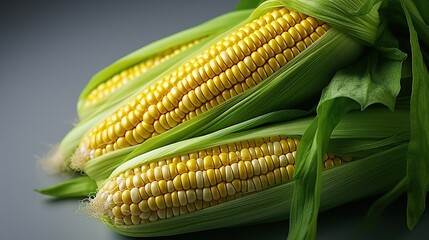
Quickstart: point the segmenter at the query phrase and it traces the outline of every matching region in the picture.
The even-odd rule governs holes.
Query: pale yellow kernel
[[[229,182],[225,184],[226,186],[226,188],[228,196],[233,196],[235,195],[237,191],[236,190],[232,184],[233,183],[229,183]]]
[[[193,203],[197,200],[197,196],[195,190],[191,189],[190,189],[186,191],[186,196],[188,203]]]
[[[263,185],[260,177],[258,176],[254,176],[252,179],[253,184],[256,191],[257,191],[263,188]],[[261,175],[262,178],[262,176],[265,177],[265,175]]]
[[[180,206],[186,206],[188,203],[186,196],[186,192],[182,190],[180,191],[178,191],[177,194]]]
[[[216,186],[213,186],[210,188],[211,192],[213,201],[214,200],[219,200],[220,198],[220,194]]]
[[[113,202],[116,204],[122,204],[123,202],[122,197],[122,193],[118,191],[119,192],[116,192],[114,193],[112,199],[113,197]]]
[[[292,179],[294,175],[294,166],[292,165],[287,165],[286,168],[287,174],[288,172],[289,179]]]
[[[139,192],[139,189],[135,187],[136,188],[133,188],[130,190],[130,194],[132,202],[135,203],[139,203],[142,199]]]
[[[192,171],[189,171],[188,174],[189,180],[189,184],[190,188],[195,189],[197,186],[197,180],[196,173]]]
[[[205,188],[203,188],[203,201],[208,202],[212,201],[213,197],[212,196],[211,189],[207,187]]]
[[[225,181],[227,182],[231,182],[234,178],[234,174],[233,174],[231,166],[227,165],[226,167],[225,165]]]
[[[276,183],[280,183],[282,181],[282,177],[281,172],[279,168],[275,168],[273,172],[267,173],[266,177],[267,177],[269,184],[270,185],[272,185]]]
[[[300,54],[300,50],[295,46],[291,48],[291,50],[295,56],[299,55]]]
[[[149,209],[148,201],[146,200],[142,200],[138,205],[139,208],[142,213],[146,213],[151,211],[150,207]]]
[[[237,65],[238,69],[240,70],[241,74],[244,77],[237,78],[239,81],[240,82],[244,81],[244,79],[250,76],[252,72],[252,69],[256,69],[256,65],[255,65],[250,57],[246,57],[243,61],[240,61]]]
[[[262,174],[266,174],[268,172],[268,168],[265,158],[261,157],[257,159],[259,160],[258,161],[260,168],[261,175]]]
[[[285,155],[285,156],[287,160],[288,164],[292,164],[292,166],[295,162],[295,159],[292,153],[290,153],[290,152]]]
[[[228,154],[224,152],[223,151],[220,155],[219,153],[219,157],[221,161],[223,166],[225,166],[229,164]]]
[[[249,161],[251,160],[251,156],[248,148],[243,148],[240,152],[240,156],[242,161]]]
[[[209,169],[206,171],[208,180],[210,185],[212,186],[216,184],[217,183],[214,169]]]
[[[214,166],[215,169],[219,169],[223,164],[222,164],[221,160],[218,155],[213,155],[212,158]]]
[[[130,191],[128,190],[126,190],[122,192],[122,199],[125,204],[131,204],[132,202],[130,194]]]
[[[191,159],[187,161],[186,162],[186,168],[190,171],[196,171],[198,170],[198,166],[196,161],[195,159]]]
[[[272,171],[274,168],[274,164],[272,159],[271,156],[265,156],[264,159],[265,157],[265,161],[267,165],[268,171]]]
[[[273,36],[271,32],[267,27],[267,24],[265,23],[263,24],[258,24],[262,27],[259,28],[259,30],[266,39],[271,39]]]
[[[296,48],[301,52],[305,50],[306,48],[306,46],[304,42],[302,41],[300,41],[296,43]]]
[[[240,178],[239,168],[238,167],[238,163],[233,163],[232,165],[231,163],[231,167],[233,174],[234,178]]]
[[[237,165],[239,174],[239,178],[242,179],[246,179],[248,176],[246,167],[244,162],[243,161],[239,161]]]
[[[151,182],[156,181],[155,177],[154,170],[153,168],[149,168],[146,172],[147,178],[148,176],[149,182]],[[154,164],[156,164],[155,162]]]
[[[156,221],[160,218],[159,217],[156,211],[153,212],[152,211],[149,217],[149,221],[152,222]]]
[[[155,197],[150,197],[147,201],[148,205],[150,210],[154,211],[158,210],[158,206],[157,208]]]
[[[238,82],[242,82],[244,79],[245,78],[240,70],[237,65],[235,65],[231,68],[226,70],[225,73],[226,76],[228,81],[222,81],[226,88],[231,88],[231,84],[234,85]]]
[[[177,167],[176,163],[172,162],[174,163],[171,163],[167,166],[169,167],[170,179],[174,179],[174,176],[175,178],[178,173],[177,168]]]
[[[324,163],[325,168],[330,168],[335,166],[334,161],[331,159],[327,159]]]
[[[130,208],[131,207],[127,204],[122,204],[120,210],[121,208],[121,211],[124,216],[128,216],[131,215]]]
[[[287,142],[289,147],[289,152],[292,152],[296,150],[296,145],[294,139],[290,138],[287,138]]]
[[[230,151],[232,152],[229,152],[228,156],[229,160],[229,164],[236,163],[237,163],[239,159],[238,155],[234,152]]]
[[[237,180],[240,182],[241,186],[241,192],[246,192],[248,191],[247,180]]]
[[[182,176],[178,175],[173,179],[173,184],[175,189],[178,190],[179,190],[183,189],[182,184],[181,177]]]
[[[182,174],[188,172],[187,164],[185,162],[181,162],[177,164],[177,170],[178,174]]]
[[[178,191],[175,191],[171,193],[171,199],[173,207],[179,207],[180,205],[178,193]]]
[[[172,179],[170,177],[169,165],[162,165],[164,166],[158,168],[160,168],[161,175],[161,179],[168,180]],[[155,174],[156,176],[155,177],[158,175],[156,174]]]
[[[173,207],[172,210],[173,216],[179,216],[180,215],[180,211],[179,207]]]
[[[179,207],[180,213],[181,215],[185,214],[189,212],[187,208],[187,206],[181,206]]]
[[[190,188],[190,183],[188,175],[188,173],[184,173],[180,175],[181,179],[182,187],[185,191],[186,190]]]
[[[254,175],[259,175],[261,174],[261,170],[259,161],[258,159],[254,159],[250,162],[252,163],[253,171]]]
[[[294,27],[298,32],[302,39],[306,37],[307,37],[308,33],[305,28],[300,24],[302,23],[299,23],[294,26]]]
[[[113,217],[114,216],[118,218],[121,218],[121,220],[124,216],[121,210],[121,207],[119,206],[115,206],[112,210]]]
[[[148,199],[149,197],[149,196],[146,191],[145,188],[145,186],[139,188],[139,193],[143,200],[144,199]]]
[[[142,212],[140,211],[138,203],[134,203],[130,205],[130,212],[132,216],[137,216],[141,214]]]
[[[274,173],[274,171],[272,172],[267,173],[267,175],[263,175],[259,176],[261,177],[261,183],[263,188],[267,188],[266,187],[274,185],[276,183],[276,179]],[[277,168],[274,170],[278,170]]]
[[[207,171],[202,171],[202,174],[204,183],[204,187],[209,187],[211,185],[209,180],[208,178]]]
[[[204,162],[203,158],[198,158],[196,159],[197,165],[199,170],[203,170],[204,168]]]
[[[155,203],[157,208],[160,209],[165,209],[166,207],[166,206],[165,202],[164,197],[163,195],[158,195],[160,196],[156,196],[155,199]]]
[[[211,156],[205,156],[203,162],[204,160],[204,169],[206,170],[215,168],[214,167],[214,165],[213,160]]]
[[[114,127],[115,135],[118,136],[122,136],[124,135],[126,130],[125,129],[121,124],[122,123],[117,122]]]

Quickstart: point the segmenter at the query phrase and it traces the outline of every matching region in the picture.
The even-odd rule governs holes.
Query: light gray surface
[[[48,186],[58,182],[61,178],[46,175],[37,164],[37,156],[42,156],[70,130],[76,118],[76,102],[80,92],[92,75],[115,60],[140,47],[155,40],[209,19],[234,8],[236,1],[136,1],[131,1],[33,1],[16,1],[0,6],[0,132],[1,136],[0,149],[1,157],[0,178],[0,203],[2,207],[0,219],[0,239],[128,239],[113,232],[97,221],[75,213],[78,206],[77,200],[58,201],[35,193],[32,189]],[[320,214],[318,239],[346,239],[352,237],[363,239],[377,239],[383,236],[392,239],[425,239],[425,234],[429,233],[429,217],[427,211],[414,232],[408,233],[405,226],[405,209],[403,200],[391,207],[370,233],[357,236],[356,233],[363,216],[371,201],[367,200],[348,205]],[[247,239],[265,238],[274,239],[286,238],[288,222],[278,223],[219,230],[181,236],[180,239],[199,238],[206,236],[227,238],[238,237],[243,233]]]

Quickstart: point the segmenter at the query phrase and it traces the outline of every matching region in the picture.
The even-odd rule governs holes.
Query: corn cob
[[[311,123],[310,118],[236,132],[241,124],[234,125],[230,131],[235,132],[220,131],[160,148],[137,157],[119,166],[108,179],[99,185],[98,193],[84,206],[85,210],[96,216],[117,232],[131,236],[154,236],[169,235],[248,223],[288,218],[291,195],[293,191],[293,179],[295,167],[295,156],[300,146],[300,136]],[[353,113],[347,115],[332,136],[329,152],[335,149],[336,154],[326,154],[323,164],[325,171],[322,208],[326,209],[351,200],[387,189],[403,174],[408,124],[407,111],[399,111],[392,113],[385,111],[368,111],[363,114]],[[381,178],[377,183],[368,184],[384,174],[390,175],[394,171],[395,177]],[[388,127],[382,119],[386,117],[393,118]],[[268,114],[267,118],[274,119],[279,116]],[[356,193],[350,194],[350,188],[357,189]],[[391,136],[400,136],[397,140]],[[370,142],[371,149],[367,149]]]
[[[114,76],[99,85],[90,92],[86,98],[85,103],[84,102],[85,107],[89,107],[94,105],[107,96],[123,86],[124,85],[150,70],[152,68],[182,52],[200,42],[203,38],[197,39],[179,46],[174,47],[163,52],[149,59],[147,59],[114,75]]]
[[[282,135],[263,138],[251,139],[219,146],[147,164],[131,169],[108,181],[99,191],[93,202],[100,204],[94,208],[102,211],[104,215],[108,215],[115,225],[136,225],[181,215],[203,209],[238,198],[244,194],[262,190],[292,180],[294,172],[295,156],[299,143],[299,138],[293,138]],[[325,157],[324,168],[330,168],[352,160],[348,157],[340,157],[330,154]]]
[[[270,11],[262,16],[245,25],[212,46],[202,53],[193,58],[155,84],[149,87],[95,127],[90,132],[81,142],[78,150],[72,160],[72,168],[82,169],[83,164],[89,159],[98,157],[110,152],[139,144],[152,137],[160,134],[196,116],[209,110],[260,83],[298,55],[317,40],[330,29],[329,25],[303,14],[283,8],[279,8]]]

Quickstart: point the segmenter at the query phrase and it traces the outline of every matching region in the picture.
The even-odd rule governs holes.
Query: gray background
[[[76,102],[80,92],[92,75],[115,60],[144,45],[160,38],[197,24],[234,8],[236,1],[185,1],[36,1],[14,1],[8,4],[2,3],[0,10],[0,149],[1,156],[0,177],[0,239],[129,239],[115,233],[97,221],[75,213],[78,206],[78,200],[56,200],[34,193],[33,188],[45,187],[59,182],[62,178],[46,175],[37,164],[37,159],[42,156],[69,131],[76,120]],[[367,199],[348,204],[320,214],[317,239],[344,239],[348,238],[375,239],[382,237],[393,239],[422,239],[427,238],[429,223],[428,211],[426,211],[420,223],[412,233],[407,232],[405,221],[405,202],[403,198],[391,206],[370,232],[363,234],[358,232],[362,218],[373,199]],[[255,239],[260,238],[277,239],[286,238],[288,222],[281,222],[254,226],[215,230],[173,237],[172,239],[195,239],[207,236],[214,237]]]

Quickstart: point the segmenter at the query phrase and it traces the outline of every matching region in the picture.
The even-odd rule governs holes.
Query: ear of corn
[[[347,35],[334,29],[323,23],[305,15],[277,8],[287,3],[274,1],[263,5],[255,11],[251,17],[239,26],[209,42],[208,47],[197,51],[191,56],[177,65],[179,70],[172,70],[152,80],[161,87],[167,84],[167,90],[155,91],[145,88],[138,94],[130,97],[129,101],[110,116],[101,121],[82,139],[78,150],[72,159],[72,164],[76,169],[83,170],[90,176],[94,174],[85,167],[92,162],[93,166],[108,158],[114,158],[118,161],[109,165],[111,170],[127,159],[122,156],[134,156],[158,147],[183,139],[215,131],[239,122],[271,111],[298,106],[316,95],[337,68],[353,60],[363,47]],[[247,54],[238,58],[238,63],[231,62],[231,68],[223,69],[216,60],[226,56],[231,60],[237,55],[228,55],[228,49],[234,50],[235,45],[240,52]],[[258,49],[262,52],[253,53],[250,48],[259,34],[265,32],[269,35],[259,37],[269,37],[274,38]],[[193,66],[188,64],[194,64],[196,68],[174,85],[166,79],[181,73],[180,67]],[[222,83],[222,89],[236,81],[236,85],[227,90],[212,89],[220,94],[215,98],[212,92],[204,92],[211,84],[215,86],[223,78],[228,78],[230,82]],[[210,51],[213,51],[213,60],[208,60],[198,67],[199,59],[210,58]],[[296,27],[289,26],[286,20],[301,21]],[[297,39],[290,38],[274,37],[274,33],[290,37],[297,33]],[[266,53],[267,62],[253,62],[252,57],[264,59]],[[311,82],[313,88],[302,92],[301,88]],[[368,25],[363,35],[365,39],[373,27]],[[296,45],[288,49],[288,39],[295,41]],[[205,75],[208,79],[200,79],[193,73]],[[287,31],[281,32],[281,23],[285,23]],[[240,35],[244,38],[234,45],[232,39],[239,39]],[[275,50],[284,43],[286,50]],[[222,53],[222,47],[230,46],[222,44],[233,44]],[[296,55],[293,59],[288,60],[288,53]],[[312,29],[317,31],[313,34],[305,35]],[[265,81],[261,76],[262,72],[267,75]],[[261,29],[254,30],[260,24],[264,24]],[[221,48],[220,53],[215,54],[217,48]],[[374,18],[366,15],[362,18]],[[230,40],[222,40],[229,36]],[[170,105],[176,101],[178,105]],[[266,21],[272,22],[266,26]],[[251,31],[248,37],[246,31]],[[193,79],[190,83],[188,78]]]
[[[287,218],[292,194],[292,178],[295,152],[298,148],[299,138],[312,121],[308,118],[242,132],[228,133],[222,131],[166,146],[141,155],[118,167],[106,181],[100,185],[97,195],[86,207],[116,231],[129,236],[152,236],[169,235],[235,225]],[[332,135],[332,139],[344,142],[354,139],[355,147],[351,152],[348,148],[336,147],[341,156],[352,156],[355,151],[361,152],[360,156],[348,162],[349,157],[343,158],[328,154],[324,163],[326,169],[324,196],[322,203],[323,209],[329,208],[350,200],[373,194],[389,187],[404,174],[404,163],[401,159],[405,153],[407,138],[400,140],[391,137],[408,131],[407,111],[398,110],[395,114],[384,111],[368,111],[363,114],[353,113],[347,115]],[[397,178],[387,178],[369,187],[365,185],[387,171],[395,171]],[[378,146],[378,152],[361,155],[367,147],[368,142]],[[384,126],[385,117],[395,119],[390,126]],[[347,189],[360,189],[351,194]],[[365,138],[371,133],[375,133],[373,138]],[[240,124],[230,127],[239,129]],[[290,135],[294,137],[286,138],[283,134]],[[365,182],[356,180],[365,177]],[[389,146],[390,150],[381,150]],[[358,121],[361,117],[364,121]]]
[[[251,12],[251,10],[243,10],[228,13],[208,21],[195,27],[180,32],[154,42],[116,61],[106,68],[94,75],[82,92],[79,98],[78,105],[78,114],[81,120],[98,113],[120,102],[132,94],[132,90],[142,86],[155,76],[163,72],[176,62],[180,60],[212,38],[232,26],[246,18]]]

